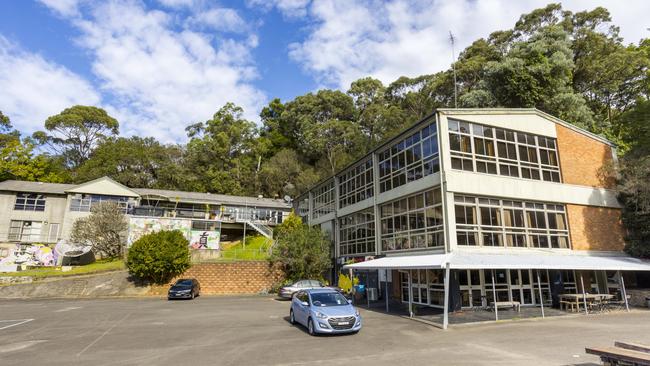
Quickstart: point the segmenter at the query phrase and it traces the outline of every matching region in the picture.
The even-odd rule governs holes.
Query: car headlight
[[[318,311],[315,314],[317,318],[322,319],[326,319],[327,317],[328,316],[323,313]]]
[[[355,310],[355,316],[359,317],[360,315],[360,314],[359,310]]]

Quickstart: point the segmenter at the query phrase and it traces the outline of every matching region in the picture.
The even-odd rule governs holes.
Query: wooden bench
[[[617,340],[614,347],[603,347],[585,348],[586,353],[599,356],[604,365],[609,365],[614,366],[621,365],[650,366],[650,347],[645,345],[630,343],[618,342]]]
[[[496,306],[496,309],[503,308],[511,308],[517,310],[517,312],[520,312],[520,302],[516,301],[499,301],[497,302],[492,302],[491,304],[493,310]]]

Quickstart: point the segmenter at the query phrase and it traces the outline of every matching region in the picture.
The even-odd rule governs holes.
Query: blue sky
[[[15,126],[27,134],[41,128],[45,119],[74,104],[98,105],[120,120],[122,135],[153,136],[167,142],[185,142],[184,125],[208,119],[224,103],[231,101],[243,107],[247,118],[257,121],[260,109],[276,96],[286,101],[304,93],[326,87],[346,90],[352,80],[371,75],[387,83],[403,75],[412,76],[439,71],[448,67],[451,59],[447,36],[450,29],[457,36],[460,49],[496,30],[510,28],[522,13],[546,5],[545,1],[527,0],[513,2],[506,0],[366,0],[353,2],[344,0],[256,0],[234,1],[186,0],[0,0],[0,87],[0,110],[10,116]],[[626,41],[635,43],[648,36],[650,1],[633,0],[624,2],[572,0],[562,3],[567,10],[580,11],[600,5],[608,8]]]

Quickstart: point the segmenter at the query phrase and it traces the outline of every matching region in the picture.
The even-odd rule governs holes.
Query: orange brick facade
[[[265,261],[243,261],[239,262],[217,263],[199,263],[195,264],[179,278],[195,278],[200,282],[202,294],[253,294],[266,293],[277,283],[282,280],[282,273],[269,267],[269,263]],[[168,286],[157,286],[152,289],[152,293],[160,295],[165,294],[168,288]]]
[[[621,251],[624,247],[624,233],[621,221],[621,213],[620,209],[566,204],[570,233],[571,242],[573,250],[590,250]]]
[[[556,124],[558,146],[560,165],[564,183],[571,184],[595,187],[610,188],[614,188],[615,183],[613,178],[605,172],[612,166],[613,162],[612,150],[610,146],[594,139],[572,130],[559,124]]]

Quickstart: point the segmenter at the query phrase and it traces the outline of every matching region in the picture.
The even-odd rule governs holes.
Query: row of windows
[[[455,196],[455,205],[456,227],[458,245],[505,247],[564,248],[569,248],[569,241],[565,210],[564,206],[560,204],[529,202],[462,196]]]
[[[35,193],[18,193],[16,196],[16,202],[15,200],[14,210],[31,211],[45,211],[45,202],[46,200],[44,195]]]
[[[381,219],[382,251],[391,251],[437,247],[444,246],[443,223],[443,214],[441,192],[439,187],[406,197],[380,206]]]
[[[121,207],[126,214],[132,206],[132,204],[127,197],[116,196],[100,195],[93,195],[81,195],[73,197],[71,201],[70,207],[70,211],[81,212],[90,212],[93,205],[97,204],[101,202],[115,202]]]
[[[374,171],[372,157],[370,156],[362,162],[338,176],[339,182],[339,204],[340,208],[346,207],[374,196],[374,189],[373,185],[374,181],[373,174]]]
[[[438,157],[439,153],[436,124],[435,122],[424,127],[420,130],[402,139],[383,151],[379,153],[379,178],[380,192],[385,192],[439,171],[440,170]]]
[[[325,215],[329,214],[335,210],[335,200],[334,179],[332,179],[313,190],[313,217],[316,218]]]
[[[535,135],[449,119],[449,134],[452,168],[462,170],[530,179],[557,182],[561,181],[556,142],[553,138]]]
[[[374,214],[372,209],[368,209],[339,218],[340,235],[339,248],[341,256],[350,255],[355,255],[375,252],[375,231]]]

